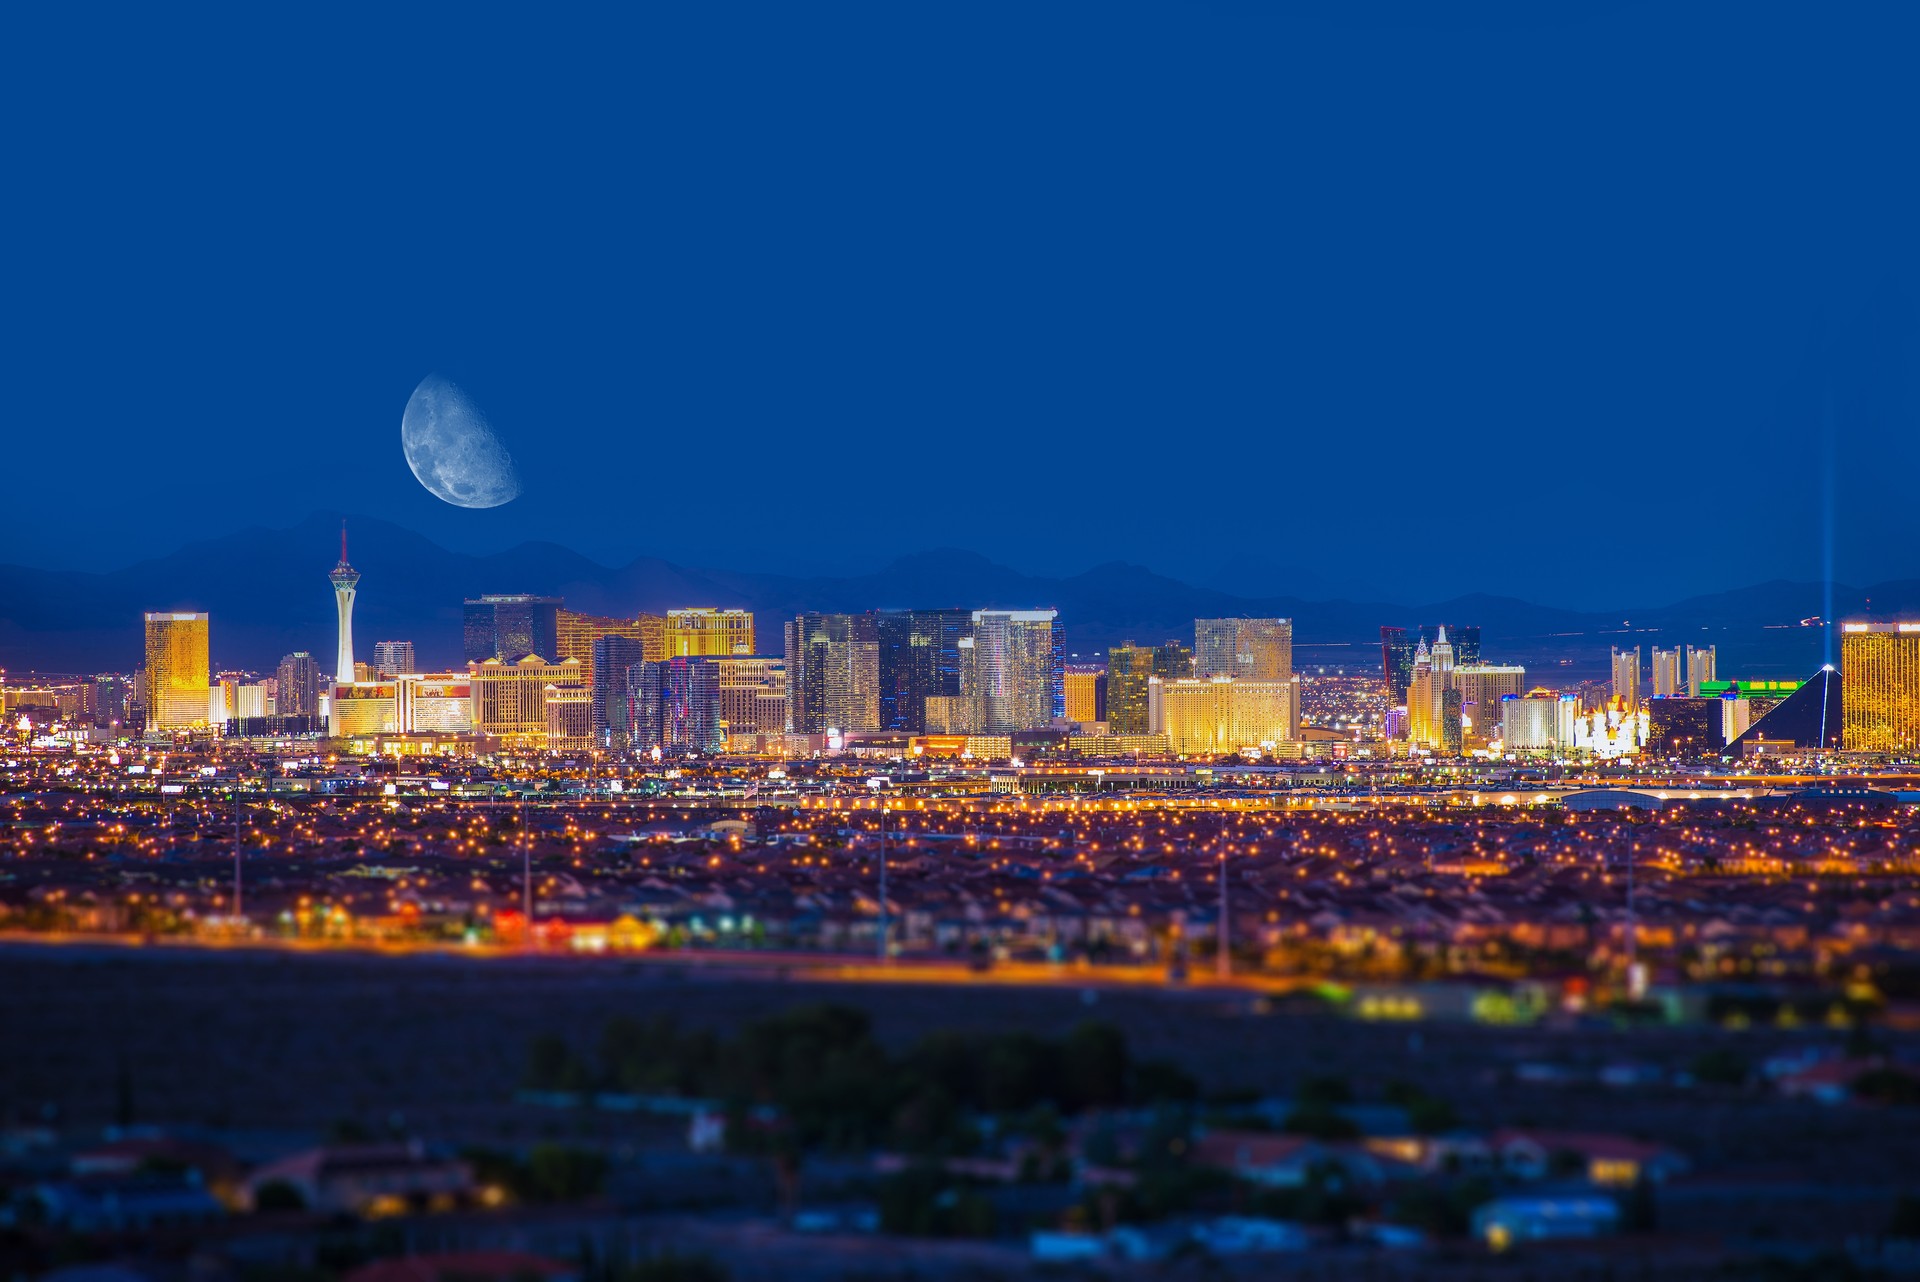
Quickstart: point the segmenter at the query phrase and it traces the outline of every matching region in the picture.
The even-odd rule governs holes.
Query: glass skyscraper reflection
[[[562,598],[515,595],[488,595],[464,601],[463,620],[464,661],[478,664],[494,658],[503,664],[513,664],[531,654],[551,663],[559,662],[558,615],[563,603]]]
[[[918,733],[926,729],[926,698],[956,698],[961,692],[961,639],[972,634],[972,612],[965,609],[880,611],[876,616],[880,728]]]

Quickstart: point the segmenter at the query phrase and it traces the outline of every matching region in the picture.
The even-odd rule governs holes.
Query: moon
[[[494,508],[518,497],[522,489],[511,457],[476,406],[456,384],[434,373],[421,381],[408,400],[401,423],[401,438],[406,460],[417,480],[436,497],[452,505],[470,509]]]

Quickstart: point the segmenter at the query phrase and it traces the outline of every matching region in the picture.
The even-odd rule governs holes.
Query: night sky
[[[1821,574],[1829,510],[1835,574],[1855,584],[1919,575],[1912,492],[1920,458],[1920,6],[1743,4],[1437,5],[1461,16],[1439,25],[1385,5],[1181,5],[692,4],[624,6],[620,13],[257,6],[220,17],[14,4],[0,18],[3,474],[0,562],[107,569],[200,537],[334,507],[397,521],[465,551],[550,539],[614,564],[640,554],[748,570],[858,571],[925,547],[961,546],[1040,574],[1124,559],[1209,585],[1421,601],[1471,589],[1594,608]],[[431,498],[402,461],[398,420],[415,383],[436,370],[468,391],[512,450],[526,492],[504,508],[463,512]]]

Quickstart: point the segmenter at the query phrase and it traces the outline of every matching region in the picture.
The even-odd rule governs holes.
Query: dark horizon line
[[[1322,596],[1293,591],[1269,595],[1205,585],[1135,561],[1115,558],[1063,574],[1035,573],[973,549],[947,544],[896,553],[873,569],[854,573],[815,572],[803,573],[697,564],[644,553],[612,566],[553,539],[524,539],[491,552],[468,552],[442,544],[432,536],[388,518],[320,508],[285,526],[250,524],[224,534],[189,540],[167,551],[105,570],[46,567],[14,562],[0,563],[0,567],[39,573],[106,578],[204,545],[217,544],[258,530],[286,534],[323,519],[326,523],[366,521],[415,537],[444,554],[485,559],[551,548],[576,558],[601,571],[618,573],[648,562],[696,573],[751,576],[800,583],[815,581],[847,581],[876,576],[916,558],[950,555],[969,558],[1025,578],[1065,582],[1112,568],[1137,571],[1188,587],[1251,602],[1291,601],[1315,605],[1368,606],[1411,616],[1421,610],[1448,607],[1478,599],[1505,601],[1577,615],[1606,616],[1670,610],[1699,599],[1777,586],[1819,589],[1829,596],[1838,588],[1869,596],[1878,589],[1917,581],[1909,579],[1883,579],[1861,587],[1841,580],[1774,578],[1718,589],[1692,592],[1667,602],[1618,607],[1551,605],[1507,591],[1476,589],[1413,603],[1339,595]]]

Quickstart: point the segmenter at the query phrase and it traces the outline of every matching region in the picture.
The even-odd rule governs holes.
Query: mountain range
[[[527,543],[487,556],[455,552],[390,522],[349,515],[352,562],[362,575],[354,615],[357,652],[368,655],[375,639],[412,639],[423,667],[453,666],[461,660],[461,600],[494,591],[563,595],[570,609],[611,616],[693,605],[742,606],[757,613],[761,651],[780,651],[779,621],[802,610],[845,611],[900,607],[1056,607],[1067,630],[1068,650],[1092,657],[1116,640],[1191,639],[1195,617],[1292,617],[1299,668],[1319,663],[1377,667],[1380,624],[1478,623],[1487,661],[1524,662],[1548,683],[1605,673],[1610,645],[1717,644],[1722,675],[1803,676],[1819,666],[1831,633],[1800,621],[1829,613],[1823,584],[1776,581],[1667,604],[1602,612],[1566,610],[1483,593],[1418,604],[1237,595],[1113,561],[1064,578],[1029,575],[966,551],[944,549],[905,554],[871,574],[807,577],[687,567],[648,557],[610,568],[553,543]],[[127,671],[141,663],[143,610],[190,609],[210,611],[214,666],[268,671],[285,652],[307,650],[330,662],[334,645],[334,606],[326,576],[333,567],[342,516],[322,511],[284,529],[245,529],[104,573],[0,565],[0,669],[63,672]],[[1920,613],[1920,581],[1906,580],[1862,588],[1834,585],[1832,612],[1840,617]],[[1336,569],[1315,564],[1310,572],[1331,579]]]

